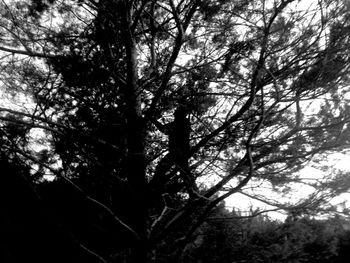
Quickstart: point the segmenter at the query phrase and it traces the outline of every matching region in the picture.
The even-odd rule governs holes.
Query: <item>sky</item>
[[[231,196],[224,201],[228,209],[236,208],[237,209],[246,212],[242,215],[249,215],[251,212],[251,210],[259,209],[261,211],[275,208],[264,203],[250,198],[239,193]],[[349,172],[349,178],[350,176],[350,153],[346,154],[339,153],[335,153],[331,155],[330,154],[327,164],[336,169],[347,171]],[[311,165],[306,166],[300,171],[300,175],[302,178],[315,179],[321,178],[324,173]],[[346,207],[350,207],[350,193],[346,193],[334,198],[331,202],[331,204],[335,205],[337,204],[341,209],[345,205]],[[313,189],[309,188],[305,186],[297,185],[293,190],[293,195],[297,197],[294,200],[311,193]],[[277,212],[271,212],[265,213],[271,218],[283,221],[287,216],[286,212],[281,210]],[[277,198],[281,197],[276,195],[271,195],[271,199]],[[289,201],[289,199],[285,197],[285,201]],[[290,200],[293,201],[293,198]]]

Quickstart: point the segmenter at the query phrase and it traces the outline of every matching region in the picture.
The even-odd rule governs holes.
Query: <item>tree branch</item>
[[[44,167],[49,170],[54,174],[65,181],[70,185],[78,192],[89,201],[94,204],[101,208],[109,214],[115,221],[117,223],[130,233],[132,236],[136,238],[136,240],[140,240],[140,238],[136,232],[129,226],[124,222],[108,207],[104,204],[85,193],[85,191],[67,177],[63,175],[60,171],[54,169],[46,164],[39,161],[30,155],[23,151],[17,148],[16,150],[19,154],[28,159],[43,166]]]
[[[14,54],[23,55],[32,57],[43,58],[58,58],[59,56],[57,55],[41,53],[36,52],[29,50],[24,50],[9,48],[2,46],[0,46],[0,51],[2,51]]]
[[[180,22],[180,18],[174,18],[179,21],[177,21],[178,33],[176,37],[173,50],[166,67],[166,69],[162,77],[163,78],[162,82],[160,86],[156,92],[149,108],[145,116],[146,121],[148,121],[152,118],[154,114],[159,100],[163,94],[167,87],[168,83],[171,78],[171,73],[177,59],[183,43],[183,35],[186,31],[193,16],[198,6],[197,1],[195,1],[189,11],[186,17],[183,26]],[[173,15],[176,16],[177,12]]]

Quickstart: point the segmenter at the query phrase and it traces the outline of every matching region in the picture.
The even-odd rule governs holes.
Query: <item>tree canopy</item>
[[[241,193],[275,207],[298,213],[330,211],[329,200],[350,188],[346,173],[335,170],[323,177],[311,181],[301,179],[298,172],[312,160],[318,160],[322,169],[327,172],[324,162],[331,153],[348,151],[350,144],[349,68],[350,62],[350,11],[342,1],[330,0],[309,1],[291,0],[228,1],[176,0],[53,0],[11,1],[1,0],[0,5],[0,86],[3,98],[0,109],[1,161],[28,172],[17,174],[31,181],[28,185],[44,205],[58,214],[58,221],[86,253],[100,262],[155,262],[157,250],[169,244],[180,251],[214,208],[229,196]],[[293,184],[307,185],[313,192],[291,204],[282,198],[271,200],[269,194],[272,190],[281,196],[286,195]]]

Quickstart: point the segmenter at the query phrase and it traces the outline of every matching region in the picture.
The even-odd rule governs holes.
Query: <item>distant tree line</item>
[[[229,211],[222,206],[220,207],[209,218],[197,232],[195,237],[183,253],[181,262],[188,263],[263,263],[299,263],[303,262],[312,263],[342,263],[347,262],[350,256],[350,233],[349,228],[350,222],[339,216],[323,220],[311,218],[305,215],[301,216],[289,215],[284,222],[272,219],[266,216],[261,215],[242,219],[239,212]],[[158,262],[168,262],[166,260]]]

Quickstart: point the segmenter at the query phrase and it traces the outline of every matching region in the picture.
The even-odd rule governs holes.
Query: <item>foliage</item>
[[[71,234],[89,256],[100,262],[138,262],[156,261],[157,251],[171,248],[178,257],[210,213],[227,197],[237,193],[242,193],[280,209],[318,212],[325,209],[330,199],[348,190],[347,178],[342,172],[310,182],[299,177],[298,172],[313,158],[348,150],[350,137],[349,81],[348,77],[350,36],[349,12],[339,0],[315,1],[306,8],[302,1],[257,1],[145,0],[129,1],[59,0],[8,1],[0,2],[0,68],[2,72],[0,83],[3,96],[9,95],[13,105],[0,104],[1,153],[9,160],[15,160],[29,169],[24,176],[30,181],[47,207],[56,212],[67,233]],[[294,184],[306,184],[315,191],[301,200],[286,203],[280,197],[272,202],[263,187],[268,187],[280,194]],[[259,239],[255,243],[269,245],[269,241]],[[300,232],[301,242],[309,239]],[[224,254],[231,248],[222,247]],[[31,101],[29,105],[23,105],[26,99]],[[262,189],[258,193],[249,189]]]
[[[326,220],[318,220],[307,217],[288,217],[285,222],[276,221],[264,216],[260,216],[243,219],[237,219],[239,218],[237,213],[227,211],[224,213],[215,212],[215,217],[207,221],[197,233],[197,237],[185,253],[184,262],[276,262],[344,262],[349,244],[347,240],[349,236],[349,232],[344,230],[343,224],[348,225],[348,221],[337,217]]]

